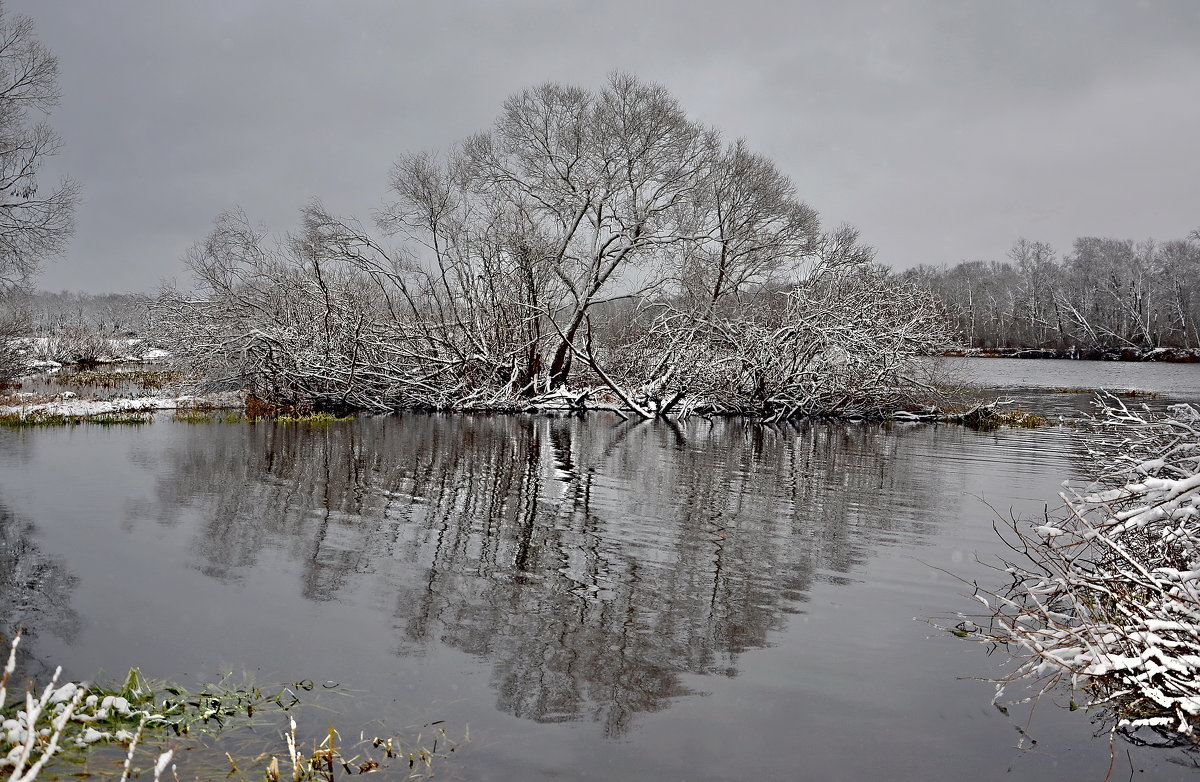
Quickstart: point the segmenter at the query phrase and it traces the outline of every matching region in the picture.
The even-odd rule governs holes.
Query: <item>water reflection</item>
[[[71,606],[71,595],[77,583],[75,576],[68,571],[61,560],[45,553],[37,541],[37,531],[33,522],[12,512],[6,504],[0,501],[0,597],[0,628],[6,657],[11,634],[20,629],[27,640],[20,646],[22,671],[26,674],[35,677],[42,675],[47,667],[28,653],[39,632],[47,631],[69,642],[75,638],[80,626],[80,618]]]
[[[542,722],[589,719],[601,722],[608,736],[623,736],[637,713],[657,711],[688,691],[683,674],[734,676],[741,652],[766,646],[789,614],[800,611],[814,581],[844,581],[877,547],[923,539],[947,487],[929,479],[925,459],[899,454],[907,440],[875,427],[819,424],[772,428],[735,421],[641,424],[608,419],[411,415],[315,429],[281,425],[207,427],[205,435],[180,438],[153,465],[160,476],[154,501],[138,511],[164,525],[196,524],[190,547],[195,567],[221,582],[239,582],[266,557],[283,557],[300,572],[304,597],[313,601],[349,600],[366,588],[371,604],[391,616],[400,654],[443,643],[489,661],[499,709]]]

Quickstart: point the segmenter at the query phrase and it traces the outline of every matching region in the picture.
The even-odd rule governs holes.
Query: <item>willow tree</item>
[[[20,338],[28,334],[29,323],[24,300],[29,283],[44,259],[62,251],[73,230],[73,212],[77,199],[77,186],[67,178],[50,188],[38,179],[44,160],[58,151],[59,140],[44,118],[59,99],[57,59],[35,36],[32,21],[26,17],[6,17],[0,4],[0,380],[15,376],[24,371],[26,362]]]
[[[226,376],[243,378],[274,396],[364,407],[513,408],[571,394],[579,401],[600,396],[640,415],[664,415],[674,406],[654,396],[667,387],[676,399],[703,394],[710,409],[811,412],[828,394],[797,404],[794,379],[785,378],[786,404],[761,384],[747,392],[739,369],[715,393],[684,366],[715,349],[726,369],[741,361],[775,361],[770,347],[749,351],[748,344],[782,334],[789,316],[812,322],[812,312],[827,313],[819,329],[793,331],[797,360],[754,375],[819,371],[804,355],[834,356],[828,343],[842,333],[849,355],[901,363],[928,344],[908,341],[881,353],[893,321],[862,317],[869,296],[913,316],[913,299],[887,293],[891,281],[875,269],[853,231],[822,232],[816,211],[799,199],[791,181],[768,159],[692,120],[665,88],[617,73],[598,91],[549,83],[508,97],[492,126],[444,152],[402,155],[391,171],[390,201],[376,217],[385,239],[314,204],[305,210],[302,233],[266,249],[243,219],[224,220],[189,258],[203,285],[199,296],[168,296],[158,311],[182,338],[181,352],[198,357],[218,355]],[[745,405],[746,392],[761,400]]]
[[[540,377],[554,387],[568,383],[573,353],[571,347],[590,311],[615,297],[637,295],[665,284],[658,270],[672,253],[706,238],[707,227],[693,206],[704,199],[720,154],[718,135],[689,120],[677,101],[661,86],[645,84],[630,76],[614,75],[598,93],[551,83],[509,97],[492,128],[472,136],[437,163],[431,155],[404,156],[393,169],[392,191],[397,198],[381,217],[382,226],[420,242],[437,271],[433,295],[441,308],[491,334],[494,359],[509,366],[519,387],[536,388]]]

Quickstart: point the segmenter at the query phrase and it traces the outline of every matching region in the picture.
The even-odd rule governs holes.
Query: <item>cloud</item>
[[[387,169],[401,152],[441,148],[489,124],[508,93],[548,80],[597,86],[611,70],[625,70],[669,87],[694,116],[774,158],[828,221],[856,223],[886,261],[899,265],[1001,256],[1019,234],[1039,234],[1061,246],[1101,224],[1119,236],[1182,236],[1197,223],[1181,174],[1196,154],[1187,127],[1198,127],[1195,104],[1200,85],[1200,4],[1179,2],[936,2],[815,4],[682,2],[476,2],[432,4],[283,2],[160,3],[149,0],[82,4],[63,0],[8,0],[6,12],[34,17],[40,38],[59,55],[65,99],[50,119],[66,143],[48,173],[69,172],[86,188],[75,240],[66,257],[46,268],[43,286],[98,290],[151,289],[162,278],[183,275],[179,258],[219,211],[237,205],[280,232],[295,224],[298,207],[315,195],[336,211],[367,217],[385,195]]]

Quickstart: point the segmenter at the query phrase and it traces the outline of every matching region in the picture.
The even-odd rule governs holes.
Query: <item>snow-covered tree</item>
[[[787,176],[741,141],[724,146],[717,132],[692,121],[665,88],[617,73],[598,91],[549,83],[509,97],[493,125],[440,156],[426,153],[403,156],[392,170],[391,202],[376,218],[388,240],[315,204],[306,209],[300,234],[273,244],[242,215],[227,214],[187,258],[201,285],[195,296],[173,292],[160,301],[159,317],[180,356],[270,397],[293,403],[356,407],[518,408],[566,398],[580,404],[610,403],[644,416],[691,409],[740,410],[761,415],[883,413],[917,389],[907,371],[913,358],[940,345],[946,335],[931,300],[872,264],[872,254],[849,228],[823,232],[816,211],[800,200]],[[885,390],[868,403],[862,389],[872,383]],[[718,382],[700,371],[717,367],[729,374]],[[713,351],[724,357],[713,366],[696,362]],[[660,391],[692,404],[664,404]]]

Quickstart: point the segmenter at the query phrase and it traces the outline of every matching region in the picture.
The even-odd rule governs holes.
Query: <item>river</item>
[[[1003,583],[990,564],[1005,551],[992,526],[999,516],[1053,514],[1061,482],[1075,474],[1080,430],[1067,426],[977,432],[958,426],[809,423],[771,428],[734,420],[632,423],[604,414],[579,417],[403,415],[313,427],[278,424],[185,424],[163,415],[147,426],[0,430],[0,590],[0,631],[26,624],[32,658],[80,679],[137,667],[150,676],[198,684],[232,672],[262,682],[337,681],[355,693],[338,701],[338,715],[300,713],[301,733],[318,735],[332,718],[342,727],[440,725],[463,742],[434,768],[437,776],[473,780],[1104,779],[1110,763],[1106,726],[1066,707],[1066,695],[1048,695],[1034,712],[993,707],[991,679],[1007,670],[1004,655],[938,629],[926,620],[975,610],[966,582]],[[1087,407],[1088,395],[1051,392],[1074,387],[1140,388],[1151,405],[1200,400],[1200,366],[987,359],[962,362],[977,384],[1033,409],[1066,415]],[[1186,754],[1119,744],[1114,778],[1180,779],[1197,774]]]

